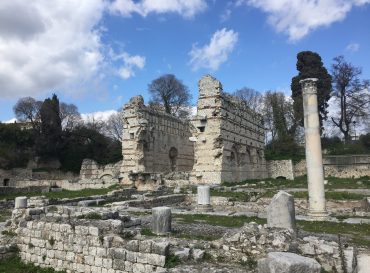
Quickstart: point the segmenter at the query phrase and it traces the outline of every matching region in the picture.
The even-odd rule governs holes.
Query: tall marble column
[[[315,78],[308,78],[300,81],[302,89],[303,101],[304,117],[305,139],[306,157],[307,171],[308,185],[309,207],[308,213],[311,218],[319,220],[325,218],[327,215],[325,200],[324,179],[324,173],[322,159],[320,132],[320,127],[317,96],[317,89],[316,82],[319,80]]]

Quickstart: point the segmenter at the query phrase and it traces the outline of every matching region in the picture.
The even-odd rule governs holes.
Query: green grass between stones
[[[52,268],[41,268],[32,264],[27,264],[22,262],[19,257],[15,257],[4,261],[0,261],[0,273],[65,273],[65,271],[56,271]]]

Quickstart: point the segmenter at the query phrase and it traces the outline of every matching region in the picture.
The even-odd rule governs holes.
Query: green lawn
[[[7,220],[8,219],[10,219],[12,213],[11,210],[4,210],[6,209],[0,211],[0,222],[3,222]]]
[[[19,257],[15,257],[5,261],[0,261],[0,273],[65,273],[65,271],[55,271],[54,269],[50,268],[45,269],[35,266],[31,264],[26,264],[21,261]]]
[[[307,176],[300,176],[302,177],[297,177],[293,180],[275,179],[253,179],[235,183],[231,182],[223,182],[221,185],[231,187],[233,186],[244,185],[248,186],[252,188],[273,188],[277,189],[292,188],[307,188]],[[347,189],[359,189],[363,188],[370,189],[370,177],[354,178],[345,178],[327,177],[328,183],[325,187],[327,189],[340,189],[338,188]],[[357,183],[362,182],[359,184]]]
[[[85,189],[76,191],[64,190],[60,191],[62,192],[53,192],[43,193],[39,192],[25,193],[12,194],[2,195],[0,193],[0,199],[14,199],[15,197],[22,196],[32,197],[33,196],[41,196],[41,195],[45,196],[50,199],[72,198],[82,197],[86,197],[94,195],[102,195],[106,194],[111,191],[119,188],[119,186],[118,185],[114,185],[107,188],[93,189]]]

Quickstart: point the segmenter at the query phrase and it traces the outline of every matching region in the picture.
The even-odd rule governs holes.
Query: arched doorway
[[[177,169],[177,161],[178,151],[175,147],[171,147],[169,151],[170,165],[171,171],[176,171]]]

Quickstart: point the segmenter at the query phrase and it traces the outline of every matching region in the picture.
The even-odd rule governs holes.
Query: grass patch
[[[259,224],[263,224],[266,223],[266,220],[255,217],[239,216],[221,216],[217,215],[195,214],[174,214],[175,218],[185,223],[198,223],[200,222],[215,226],[234,227],[242,227],[245,223],[250,222],[255,222]]]
[[[167,268],[171,268],[175,267],[181,263],[181,262],[178,256],[173,255],[169,255],[166,257],[165,266],[163,267]]]
[[[255,200],[256,198],[259,194],[258,192],[237,192],[225,191],[211,190],[211,196],[213,196],[224,197],[229,198],[230,201],[249,202],[252,200]]]
[[[3,235],[13,237],[17,236],[17,235],[14,231],[10,230],[4,230],[0,233]]]
[[[1,211],[0,212],[0,222],[3,222],[11,218],[12,213],[11,210],[3,210]]]
[[[15,257],[8,260],[2,261],[0,261],[0,273],[52,273],[65,273],[65,271],[56,271],[52,268],[41,268],[32,264],[26,264],[21,261],[19,257]]]
[[[100,220],[102,219],[102,215],[101,215],[98,213],[94,212],[90,212],[90,213],[83,215],[78,216],[77,218],[80,219],[87,219],[96,220]]]
[[[336,192],[328,191],[324,193],[327,200],[361,200],[366,196],[364,195],[355,193],[343,192]],[[309,199],[308,198],[308,193],[309,192],[306,191],[302,192],[288,192],[295,198]],[[265,193],[264,193],[262,197],[270,198],[274,196],[277,192],[276,190],[272,190]]]
[[[270,178],[266,179],[255,179],[247,180],[240,182],[223,182],[222,185],[228,187],[239,186],[244,185],[253,188],[271,188],[275,189],[294,188],[307,188],[307,176],[301,176],[294,179],[295,180],[275,179]],[[325,187],[327,189],[359,189],[363,188],[370,189],[370,177],[352,178],[345,178],[327,177],[328,183]]]
[[[106,194],[111,191],[119,188],[118,184],[111,186],[107,188],[95,189],[84,189],[77,191],[63,190],[60,192],[53,192],[43,193],[39,192],[25,193],[21,193],[11,194],[1,195],[0,193],[0,200],[3,199],[13,199],[19,196],[25,196],[29,197],[38,196],[44,196],[50,199],[74,198],[81,197],[86,197],[96,195],[102,195]]]
[[[368,237],[370,233],[370,224],[357,224],[339,223],[320,221],[297,221],[297,226],[301,229],[309,232],[334,234],[349,235],[351,238],[351,242],[357,245],[366,246],[370,247],[370,238]]]

